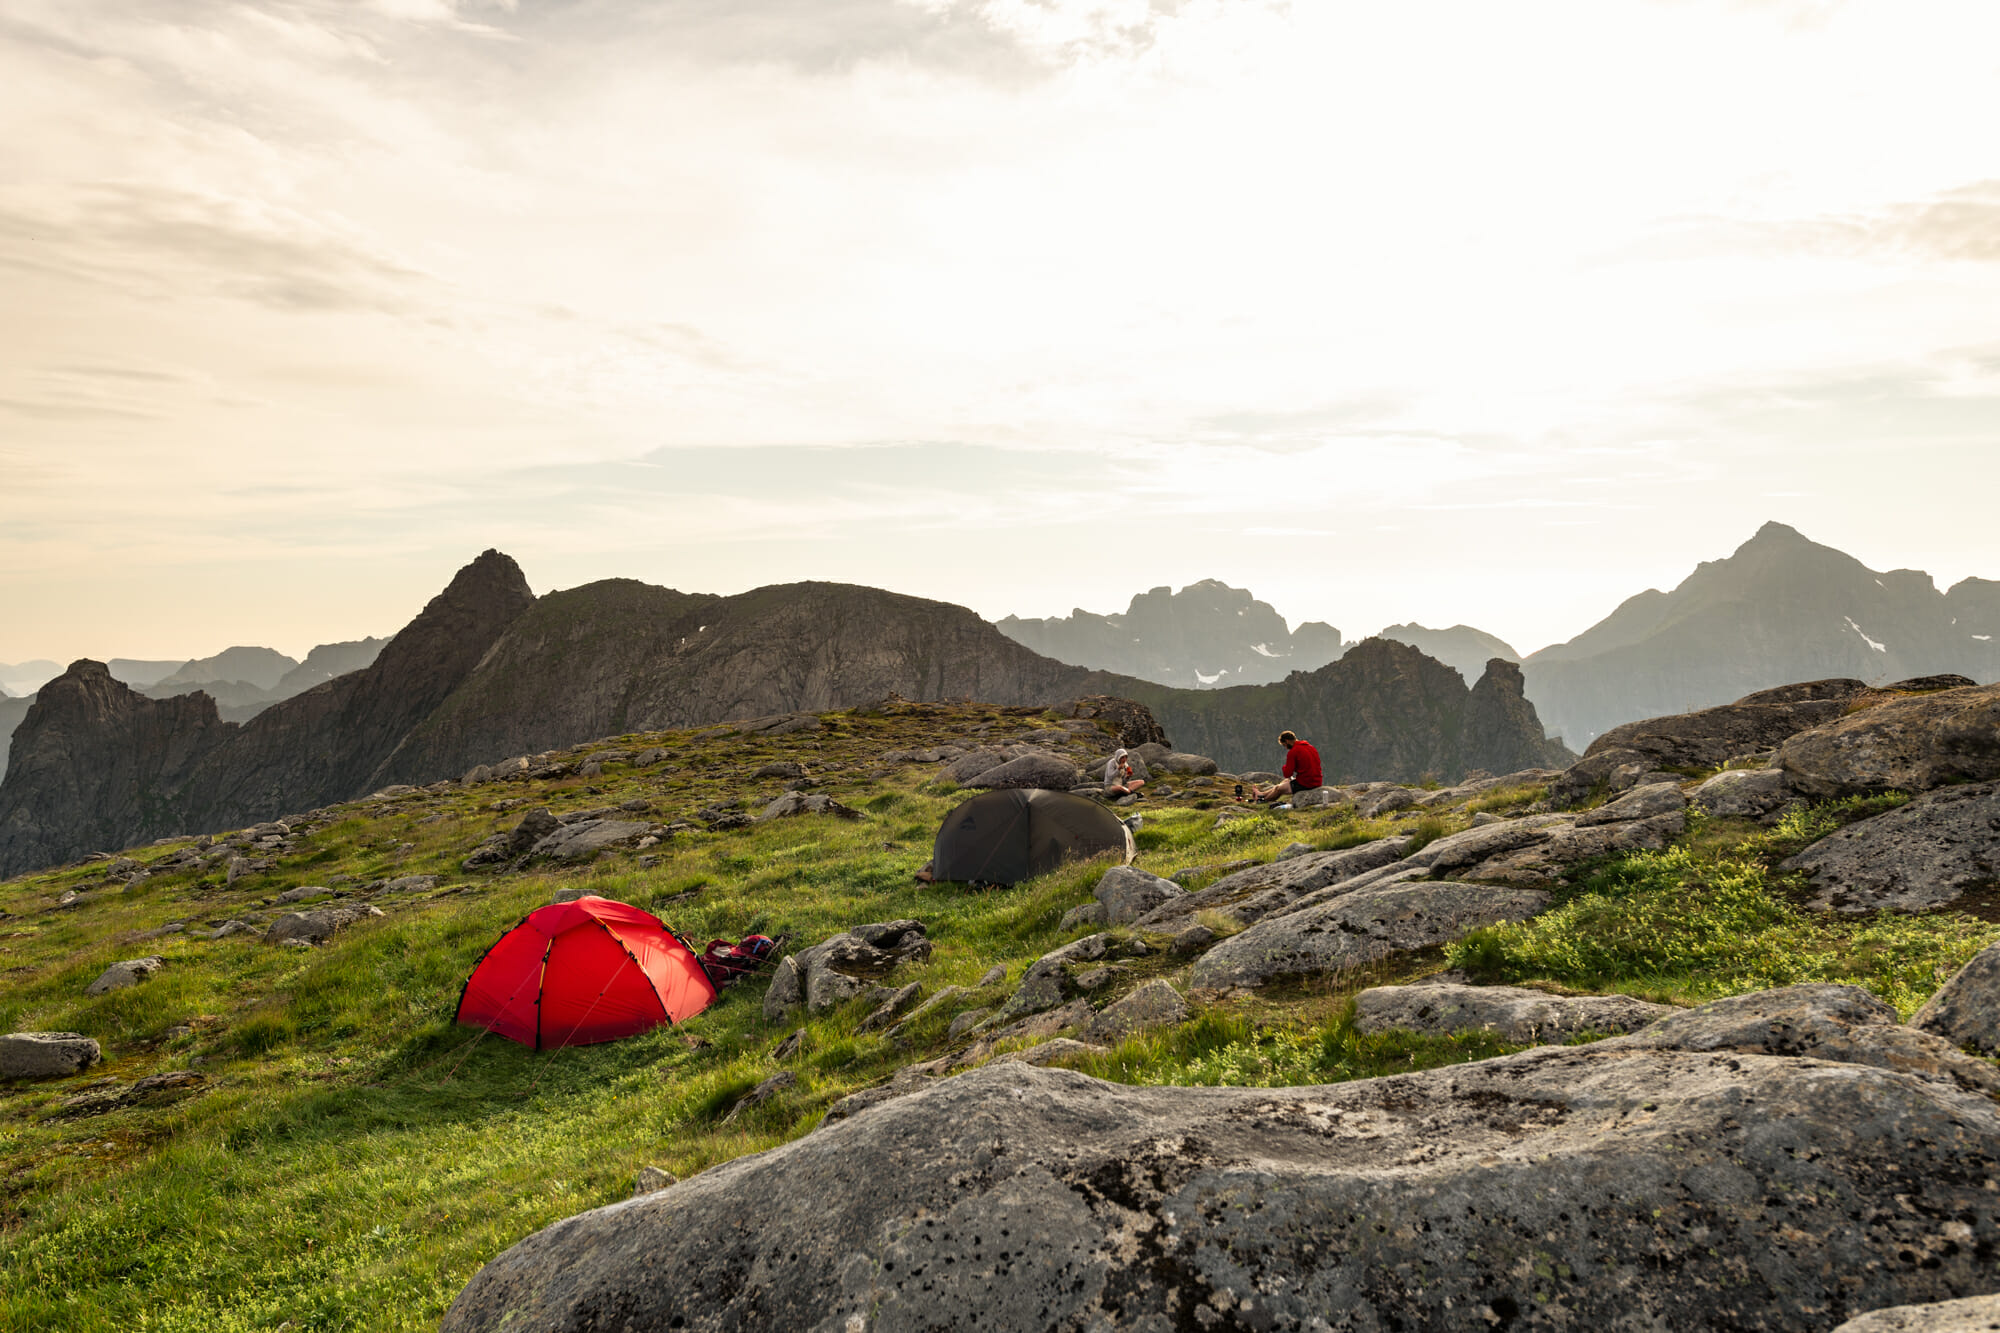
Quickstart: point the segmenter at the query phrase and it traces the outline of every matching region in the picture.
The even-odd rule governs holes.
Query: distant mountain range
[[[1276,732],[1289,726],[1319,744],[1329,778],[1455,778],[1470,768],[1504,772],[1547,763],[1551,752],[1511,665],[1468,688],[1460,674],[1404,645],[1374,639],[1334,663],[1269,684],[1186,690],[1057,662],[1011,640],[966,608],[853,585],[802,582],[720,597],[613,579],[535,598],[513,560],[490,550],[469,565],[364,668],[324,681],[238,725],[223,718],[206,690],[154,699],[115,680],[104,664],[82,659],[45,686],[13,736],[12,761],[0,786],[0,876],[171,833],[214,831],[362,795],[383,785],[454,777],[475,765],[622,733],[868,704],[895,692],[911,699],[970,698],[993,704],[1060,705],[1084,696],[1114,695],[1144,702],[1174,740],[1240,772],[1276,763]]]
[[[1621,604],[1610,616],[1573,640],[1535,652],[1522,663],[1528,692],[1544,721],[1578,749],[1618,723],[1729,702],[1751,692],[1797,681],[1847,676],[1872,684],[1925,675],[1955,673],[1988,683],[2000,678],[2000,582],[1971,577],[1940,593],[1927,573],[1915,570],[1873,571],[1843,552],[1811,541],[1791,527],[1769,522],[1728,558],[1702,564],[1670,592],[1647,590]]]
[[[1211,579],[1188,585],[1177,593],[1164,586],[1134,596],[1124,614],[1099,615],[1075,608],[1066,618],[1025,619],[1011,615],[996,623],[1001,633],[1041,654],[1058,660],[1186,688],[1210,688],[1278,682],[1295,670],[1312,670],[1339,658],[1344,647],[1339,630],[1322,622],[1305,622],[1294,632],[1274,608],[1245,591]]]
[[[1671,592],[1643,591],[1579,637],[1522,658],[1506,641],[1467,625],[1437,631],[1417,624],[1390,625],[1376,637],[1411,645],[1476,682],[1492,659],[1521,663],[1526,693],[1544,724],[1578,750],[1619,723],[1726,703],[1754,691],[1803,680],[1843,676],[1874,684],[1923,675],[1962,674],[1986,684],[2000,678],[2000,581],[1970,578],[1941,593],[1921,570],[1877,571],[1782,524],[1768,523],[1729,558],[1703,564]],[[1171,596],[1161,588],[1133,600],[1148,607],[1143,643],[1116,644],[1108,628],[1123,631],[1134,617],[1093,616],[1081,610],[1060,621],[999,621],[1002,631],[1063,660],[1171,684],[1238,650],[1215,606],[1258,608],[1242,616],[1266,639],[1276,640],[1284,619],[1247,591],[1208,581]],[[1282,679],[1284,663],[1264,658],[1271,673]],[[1212,635],[1220,647],[1198,648],[1203,634]]]

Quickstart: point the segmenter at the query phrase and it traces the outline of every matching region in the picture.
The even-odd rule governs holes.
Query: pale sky
[[[1575,635],[1645,586],[1669,587],[1774,517],[1877,566],[2000,578],[2000,9],[1989,0],[1581,0],[1234,3],[1206,0],[326,0],[6,0],[0,26],[0,658],[187,657],[251,642],[302,655],[312,643],[393,632],[481,548],[515,555],[538,592],[614,575],[715,593],[816,577],[959,601],[990,617],[1118,610],[1143,588],[1217,577],[1354,637],[1394,621],[1477,624],[1527,651]]]

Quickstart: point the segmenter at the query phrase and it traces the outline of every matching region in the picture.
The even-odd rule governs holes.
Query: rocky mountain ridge
[[[1184,691],[1055,662],[1016,643],[963,607],[846,585],[802,582],[718,598],[614,579],[534,598],[512,560],[491,551],[472,564],[366,668],[321,684],[234,727],[203,694],[154,701],[124,688],[96,663],[80,663],[47,687],[16,733],[14,765],[0,786],[0,875],[149,836],[217,829],[397,783],[424,783],[505,758],[620,733],[862,704],[893,694],[914,699],[972,698],[998,705],[1045,705],[1097,694],[1142,701],[1180,742],[1239,770],[1276,765],[1275,735],[1288,727],[1319,744],[1330,776],[1454,778],[1469,768],[1511,771],[1550,757],[1541,730],[1510,666],[1469,690],[1457,673],[1400,644],[1372,643],[1325,667],[1268,685]]]
[[[1575,639],[1531,653],[1523,662],[1528,692],[1550,728],[1581,747],[1620,723],[1715,705],[1758,690],[1815,678],[1850,677],[1872,684],[1936,674],[1959,674],[1984,683],[2000,678],[2000,582],[1970,578],[1941,593],[1927,574],[1917,570],[1873,571],[1847,554],[1812,541],[1791,528],[1773,521],[1726,559],[1704,563],[1670,592],[1646,590]]]
[[[1294,632],[1274,609],[1248,592],[1211,579],[1187,585],[1177,593],[1164,585],[1134,596],[1125,612],[1102,615],[1075,609],[1068,617],[1026,618],[1010,615],[995,623],[1002,633],[1045,657],[1180,688],[1206,688],[1275,683],[1296,670],[1314,670],[1339,656],[1343,646],[1339,630],[1323,622],[1305,622]]]

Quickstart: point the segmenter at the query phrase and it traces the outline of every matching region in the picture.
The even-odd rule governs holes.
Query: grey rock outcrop
[[[1711,1327],[1824,1329],[1861,1311],[1991,1289],[2000,1207],[1985,1182],[2000,1173],[2000,1111],[1987,1096],[1879,1065],[1630,1045],[1627,1038],[1325,1088],[1127,1088],[1066,1071],[1001,1064],[919,1086],[783,1147],[720,1165],[663,1193],[581,1214],[528,1237],[478,1272],[444,1317],[442,1333],[493,1333],[505,1326],[569,1333],[612,1326],[903,1330],[979,1326],[1011,1329],[1332,1328],[1329,1311],[1350,1328],[1687,1329]]]
[[[1356,997],[1355,1028],[1365,1034],[1402,1029],[1432,1036],[1485,1031],[1512,1043],[1559,1044],[1584,1033],[1627,1033],[1675,1011],[1669,1006],[1650,1003],[1622,995],[1560,996],[1517,987],[1420,984],[1369,988]]]
[[[147,980],[164,966],[164,961],[159,955],[114,962],[86,987],[85,994],[93,997],[137,985]]]
[[[879,983],[906,962],[915,963],[928,959],[932,948],[924,924],[912,919],[858,925],[779,961],[762,1004],[766,1020],[781,1021],[789,1008],[802,1002],[811,1013],[823,1013],[854,997],[879,991]]]
[[[1293,904],[1315,891],[1344,882],[1369,871],[1400,861],[1414,841],[1406,836],[1379,839],[1352,848],[1311,854],[1237,871],[1197,891],[1165,899],[1137,922],[1146,929],[1176,929],[1198,912],[1220,910],[1247,924]]]
[[[1531,917],[1548,906],[1547,894],[1536,891],[1447,882],[1397,884],[1358,889],[1311,908],[1262,920],[1217,945],[1195,961],[1191,984],[1203,990],[1261,986],[1280,979],[1334,973],[1398,953],[1444,943],[1485,925]]]
[[[2000,884],[2000,781],[1931,790],[1899,808],[1845,826],[1783,862],[1779,868],[1809,874],[1813,905],[1825,909],[1859,913],[1886,908],[1917,912],[1951,903],[1969,890]]]
[[[1060,756],[1044,752],[1030,752],[974,775],[963,782],[966,786],[996,789],[1034,788],[1067,792],[1079,785],[1082,779],[1074,764]]]
[[[1166,980],[1156,978],[1102,1009],[1086,1027],[1085,1036],[1090,1042],[1111,1043],[1138,1032],[1160,1027],[1177,1025],[1188,1020],[1190,1011],[1182,995]]]
[[[1986,1061],[1965,1055],[1944,1038],[1898,1024],[1895,1009],[1859,987],[1815,982],[1733,997],[1668,1016],[1640,1031],[1601,1044],[1608,1049],[1807,1056],[1822,1060],[1870,1065],[1984,1094],[2000,1093],[2000,1074]]]
[[[1690,796],[1690,804],[1715,817],[1760,819],[1785,806],[1795,799],[1781,770],[1769,768],[1727,770],[1717,773],[1700,784]]]
[[[1981,951],[1949,979],[1910,1019],[1910,1027],[1950,1040],[1956,1046],[1988,1056],[2000,1056],[2000,945],[1992,945]]]
[[[1099,981],[1110,979],[1108,965],[1121,958],[1145,954],[1145,944],[1103,932],[1071,942],[1045,954],[1026,969],[1014,994],[995,1012],[992,1022],[997,1026],[1057,1008],[1078,998],[1087,988],[1079,982],[1082,976],[1094,973]]]
[[[88,1068],[101,1060],[101,1050],[97,1040],[72,1032],[19,1032],[0,1036],[0,1079],[66,1077]]]
[[[1779,749],[1775,761],[1796,791],[1819,799],[1895,789],[1919,793],[1949,783],[2000,778],[2000,684],[1894,698],[1790,738]]]

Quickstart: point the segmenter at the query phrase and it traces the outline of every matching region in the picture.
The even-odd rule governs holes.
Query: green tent
[[[1014,884],[1057,868],[1066,861],[1110,855],[1124,863],[1134,855],[1130,830],[1102,804],[1082,795],[1038,789],[1006,789],[988,792],[961,803],[946,816],[936,836],[932,869],[935,880],[968,883]]]

